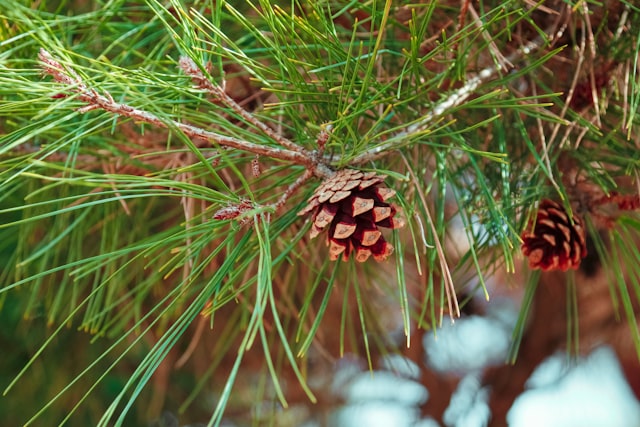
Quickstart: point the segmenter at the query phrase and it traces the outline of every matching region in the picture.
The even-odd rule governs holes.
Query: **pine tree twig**
[[[277,200],[276,202],[266,206],[257,204],[247,199],[243,199],[238,202],[219,209],[215,212],[212,218],[216,220],[221,220],[238,219],[243,226],[253,222],[253,218],[249,219],[245,215],[246,212],[263,207],[270,207],[275,212],[283,206],[295,191],[309,179],[314,175],[310,169],[305,169],[305,172],[292,183]]]
[[[473,19],[473,23],[480,31],[483,37],[488,44],[488,48],[494,57],[497,62],[499,63],[503,70],[510,69],[514,67],[513,63],[501,53],[495,42],[492,37],[488,32],[481,19],[481,18],[473,6],[468,4],[468,10]]]
[[[254,158],[251,160],[251,164],[252,174],[254,178],[258,178],[261,174],[262,173],[261,171],[259,159],[259,155],[256,154]]]
[[[210,93],[241,116],[244,120],[257,128],[280,145],[290,150],[298,152],[303,152],[303,148],[297,144],[289,140],[258,119],[252,114],[246,110],[227,94],[223,88],[215,84],[209,80],[191,58],[182,55],[179,61],[179,65],[183,72],[192,78],[192,80],[197,87]]]
[[[252,209],[256,208],[255,204],[250,200],[244,199],[239,202],[230,205],[217,210],[214,214],[212,218],[216,220],[224,220],[235,219],[244,213]]]
[[[288,187],[282,195],[275,203],[271,205],[276,211],[282,207],[286,202],[291,195],[302,185],[309,179],[313,176],[310,170],[308,168],[299,178]]]
[[[333,129],[333,125],[327,123],[321,126],[321,130],[317,138],[316,143],[317,149],[319,155],[323,155],[326,147],[326,144],[330,137]]]
[[[603,196],[599,199],[594,202],[594,205],[599,206],[607,204],[613,204],[617,205],[618,209],[622,211],[631,211],[640,209],[640,195],[636,194],[621,194],[616,191],[613,191],[608,194]]]
[[[564,26],[556,31],[548,30],[545,37],[538,37],[522,47],[516,52],[498,63],[484,69],[468,79],[466,84],[452,93],[448,98],[437,104],[420,120],[394,135],[388,143],[379,145],[358,155],[349,162],[353,165],[366,163],[388,155],[404,144],[408,137],[424,131],[439,117],[466,101],[481,85],[493,79],[500,73],[506,70],[510,64],[514,64],[527,57],[534,51],[539,49],[545,44],[561,36],[564,31]]]
[[[316,151],[309,151],[299,147],[296,151],[289,149],[276,148],[257,144],[202,129],[195,126],[168,119],[163,119],[151,113],[115,101],[107,91],[102,95],[94,89],[87,86],[76,72],[70,69],[65,69],[46,49],[41,49],[38,56],[45,73],[51,75],[55,81],[69,86],[69,90],[77,94],[79,99],[88,104],[78,110],[84,112],[99,109],[164,128],[177,128],[189,137],[204,139],[225,146],[305,166],[316,176],[323,178],[331,177],[334,172],[324,163]]]
[[[461,31],[464,26],[465,18],[469,9],[470,4],[470,0],[462,0],[461,3],[460,11],[458,17],[458,21],[457,32]],[[456,47],[457,49],[457,44]]]

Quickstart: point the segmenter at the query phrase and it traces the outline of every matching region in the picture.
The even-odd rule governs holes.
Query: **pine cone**
[[[529,258],[529,266],[533,269],[541,269],[545,271],[561,270],[566,272],[569,268],[578,269],[582,258],[587,255],[586,236],[583,220],[575,214],[571,223],[567,213],[561,205],[545,198],[540,204],[535,223],[531,223],[529,227],[530,231],[525,231],[522,236],[523,241],[522,248],[523,254]]]
[[[356,261],[365,262],[371,255],[377,261],[383,261],[393,252],[393,246],[384,239],[378,227],[397,228],[404,226],[404,221],[395,216],[401,208],[385,202],[395,195],[395,191],[381,185],[386,176],[378,175],[374,172],[363,172],[356,170],[346,169],[337,172],[333,177],[324,181],[315,191],[308,201],[308,205],[297,214],[304,215],[313,211],[311,238],[317,237],[328,225],[327,244],[329,248],[329,256],[331,260],[337,260],[340,254],[345,262],[353,252]]]

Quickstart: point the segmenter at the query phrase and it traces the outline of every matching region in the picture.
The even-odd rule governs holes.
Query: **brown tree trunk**
[[[514,401],[524,390],[525,383],[532,373],[541,362],[564,344],[566,323],[566,295],[564,279],[560,274],[543,274],[535,295],[529,318],[529,325],[523,337],[516,362],[512,365],[505,365],[489,369],[484,376],[484,384],[490,387],[490,399],[489,404],[492,415],[489,427],[506,427],[506,416]]]

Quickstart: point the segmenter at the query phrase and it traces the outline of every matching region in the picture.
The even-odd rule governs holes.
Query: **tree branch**
[[[270,127],[246,110],[233,99],[219,86],[210,81],[192,59],[182,55],[179,61],[180,68],[186,73],[199,88],[206,91],[218,99],[237,113],[246,121],[257,128],[280,145],[292,151],[301,152],[305,151],[302,147],[279,134]]]
[[[38,56],[42,64],[44,72],[52,76],[55,81],[69,86],[69,90],[76,93],[79,99],[88,105],[79,109],[80,112],[86,112],[97,109],[101,109],[119,115],[128,117],[164,128],[174,128],[178,129],[188,136],[194,138],[201,138],[225,146],[305,166],[316,176],[325,178],[333,175],[333,171],[325,164],[321,162],[316,152],[312,152],[299,147],[296,150],[277,148],[256,144],[236,138],[205,130],[195,126],[168,119],[164,119],[146,111],[134,108],[126,104],[116,102],[107,91],[102,95],[94,89],[87,86],[76,72],[66,69],[44,49],[41,49]],[[276,142],[282,143],[282,139]]]
[[[482,70],[475,75],[469,78],[466,84],[452,93],[448,98],[437,104],[424,116],[420,120],[394,135],[388,143],[379,145],[353,158],[350,164],[355,165],[366,163],[387,155],[399,148],[411,136],[424,131],[438,118],[453,108],[459,106],[465,101],[484,83],[491,80],[499,73],[506,70],[508,66],[530,55],[532,51],[539,49],[546,43],[561,36],[564,31],[564,26],[558,30],[549,29],[546,37],[539,37],[523,46],[515,53],[504,60]]]

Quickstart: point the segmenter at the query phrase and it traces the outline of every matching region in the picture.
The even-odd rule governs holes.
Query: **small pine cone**
[[[340,256],[346,261],[352,253],[357,261],[364,262],[371,256],[377,261],[383,261],[393,252],[393,246],[385,240],[378,227],[399,228],[404,225],[404,221],[396,216],[400,208],[386,202],[395,195],[395,191],[381,185],[386,177],[372,172],[363,172],[356,170],[346,169],[337,172],[333,177],[326,180],[317,188],[306,206],[297,215],[304,215],[313,211],[311,237],[315,237],[328,228],[327,244],[329,248],[329,258],[336,261]]]
[[[578,269],[582,258],[587,255],[586,240],[586,233],[582,219],[576,215],[573,216],[573,223],[571,222],[567,213],[561,205],[545,198],[540,204],[536,220],[530,224],[529,231],[525,231],[522,236],[523,241],[522,248],[523,254],[529,258],[529,266],[533,269],[541,269],[545,271],[561,270],[566,272],[569,268]]]

